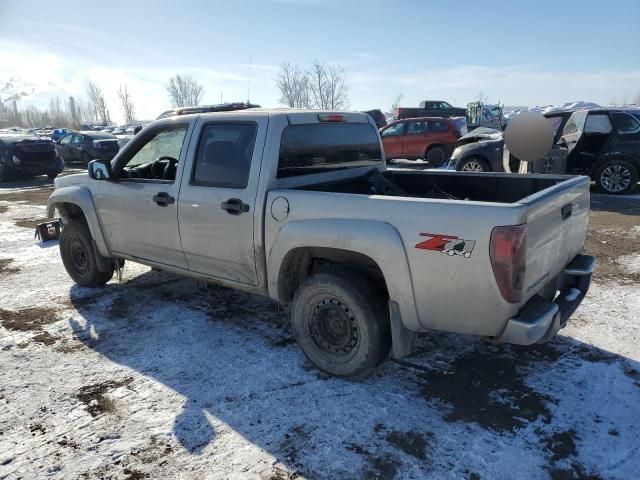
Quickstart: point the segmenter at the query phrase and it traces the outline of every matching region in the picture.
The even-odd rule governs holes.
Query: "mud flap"
[[[112,259],[101,255],[96,244],[95,240],[92,239],[92,243],[94,255],[98,269],[102,272],[110,272],[114,269]]]
[[[403,325],[398,303],[390,300],[389,303],[389,314],[392,338],[392,345],[390,357],[396,360],[399,360],[411,354],[414,346],[416,336],[416,332],[408,329]]]

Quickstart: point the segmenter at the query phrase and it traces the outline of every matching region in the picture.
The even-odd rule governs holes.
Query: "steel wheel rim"
[[[476,161],[475,160],[471,160],[464,164],[462,168],[462,171],[469,172],[483,172],[482,166]]]
[[[627,188],[631,182],[631,171],[622,165],[615,164],[609,166],[604,169],[600,176],[600,181],[605,190],[612,192],[620,192]]]
[[[81,275],[86,275],[89,270],[90,265],[89,254],[83,242],[77,237],[72,237],[69,248],[70,254],[70,258],[75,270]]]
[[[326,353],[342,357],[348,356],[354,352],[360,340],[360,330],[353,311],[348,305],[338,298],[330,295],[325,295],[313,304],[311,318],[307,324],[309,336],[316,347]]]

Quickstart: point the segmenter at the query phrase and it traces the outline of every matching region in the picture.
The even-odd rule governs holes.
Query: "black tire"
[[[487,161],[479,157],[469,157],[464,159],[457,163],[456,168],[457,171],[478,172],[491,172],[491,167]]]
[[[113,277],[113,269],[108,272],[103,272],[99,270],[94,254],[92,238],[87,226],[82,223],[75,221],[71,221],[63,227],[60,235],[59,244],[60,251],[63,263],[68,274],[78,285],[85,287],[97,287],[105,284]]]
[[[54,173],[52,174],[47,174],[47,176],[50,180],[54,180],[56,177],[57,179],[58,173]]]
[[[291,320],[296,340],[308,359],[321,370],[336,376],[365,378],[388,355],[391,344],[391,337],[387,303],[384,294],[368,277],[352,271],[341,269],[330,270],[312,275],[296,291],[291,306]]]
[[[81,160],[84,166],[87,167],[91,159],[90,159],[89,155],[85,152],[83,152],[81,156]]]
[[[594,177],[595,182],[599,190],[607,194],[618,195],[627,194],[634,190],[638,184],[639,176],[637,168],[629,161],[622,159],[616,159],[603,162],[597,167]]]
[[[429,147],[425,153],[424,160],[428,162],[432,168],[440,167],[449,160],[445,148],[438,145]]]

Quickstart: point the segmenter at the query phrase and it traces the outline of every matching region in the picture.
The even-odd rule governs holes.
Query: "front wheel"
[[[605,193],[612,194],[625,194],[634,190],[638,182],[638,172],[634,165],[627,161],[620,159],[605,161],[601,166],[599,166],[595,174],[595,182],[599,189]]]
[[[89,163],[91,159],[90,159],[89,155],[85,152],[83,152],[81,157],[82,163],[85,165],[83,166],[88,166]]]
[[[466,172],[475,172],[473,173],[487,172],[491,171],[489,164],[484,160],[480,158],[476,157],[471,157],[463,160],[456,165],[456,170]]]
[[[441,146],[431,146],[426,152],[424,159],[430,164],[429,166],[433,168],[442,166],[448,159],[445,148]]]
[[[82,223],[75,221],[70,221],[63,228],[60,234],[59,245],[62,260],[66,270],[70,277],[79,285],[85,287],[95,287],[103,285],[109,281],[113,275],[113,270],[106,272],[99,271],[93,249],[93,244],[91,235],[87,227]]]
[[[291,307],[291,320],[296,340],[308,359],[320,369],[333,375],[345,377],[365,377],[388,355],[391,343],[391,337],[387,303],[379,288],[366,276],[347,270],[336,269],[326,272],[314,274],[303,283],[296,292]]]

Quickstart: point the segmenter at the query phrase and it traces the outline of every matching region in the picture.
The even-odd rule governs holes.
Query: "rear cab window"
[[[373,126],[367,123],[314,123],[310,124],[290,125],[284,129],[281,139],[277,173],[277,178],[282,178],[327,172],[358,167],[377,166],[383,164],[383,157],[377,132]]]

